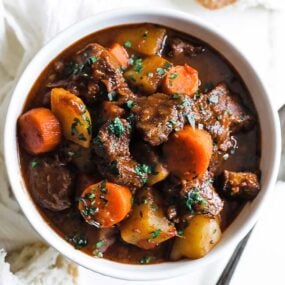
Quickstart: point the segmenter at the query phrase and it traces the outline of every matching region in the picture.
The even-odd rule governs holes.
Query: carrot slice
[[[18,122],[19,128],[19,132],[24,148],[29,152],[33,154],[38,154],[47,152],[51,151],[60,143],[61,139],[61,127],[59,122],[55,115],[47,108],[34,108],[25,113],[20,117]]]
[[[211,136],[207,131],[199,129],[195,129],[189,126],[185,126],[182,130],[172,134],[167,142],[163,146],[163,152],[165,156],[168,169],[174,174],[178,176],[183,179],[191,179],[195,177],[199,176],[205,173],[208,167],[211,158],[213,145]]]
[[[86,222],[92,225],[103,228],[108,228],[118,223],[124,219],[131,210],[132,202],[131,203],[132,196],[131,191],[127,187],[104,181],[96,184],[91,185],[85,189],[80,198],[78,207],[80,211]]]
[[[198,71],[186,64],[184,66],[180,66],[180,65],[172,67],[168,72],[164,79],[162,87],[164,92],[168,94],[176,94],[174,93],[182,94],[186,94],[190,96],[192,96],[198,89],[199,84]]]
[[[128,66],[129,55],[128,54],[126,50],[123,46],[118,43],[114,43],[110,48],[109,50],[116,58],[119,62],[121,67],[123,68],[127,68]]]

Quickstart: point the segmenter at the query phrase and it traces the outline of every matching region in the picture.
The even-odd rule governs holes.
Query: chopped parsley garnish
[[[165,70],[162,68],[157,68],[156,71],[159,75],[164,75],[165,74]]]
[[[128,100],[126,103],[127,106],[130,110],[135,104],[135,102],[131,100]]]
[[[170,79],[174,79],[178,77],[178,74],[177,73],[174,73],[170,74],[169,78],[170,76]]]
[[[95,246],[97,249],[102,247],[104,244],[104,240],[99,240],[95,245]]]
[[[147,174],[151,174],[153,173],[152,168],[151,166],[144,164],[137,164],[134,169],[136,174],[142,177],[142,183],[145,184],[146,184],[148,180],[147,179]]]
[[[172,93],[172,98],[175,99],[179,99],[181,97],[180,94],[176,93],[174,93],[173,95]]]
[[[139,58],[135,60],[134,63],[134,68],[135,72],[140,73],[143,69],[142,60],[143,59]]]
[[[98,208],[91,206],[93,205],[87,206],[88,205],[84,206],[83,210],[80,211],[82,212],[84,216],[94,216],[94,215],[98,210]]]
[[[164,69],[170,69],[172,66],[173,65],[168,62],[166,62],[163,66]]]
[[[186,200],[186,205],[187,207],[190,211],[192,214],[194,211],[195,204],[196,205],[201,205],[205,206],[207,204],[206,200],[202,197],[201,196],[199,192],[199,189],[195,187],[194,189],[189,191]]]
[[[161,234],[162,230],[160,229],[158,229],[156,230],[152,232],[151,231],[152,239],[158,238],[157,237]]]
[[[66,240],[73,245],[76,249],[80,249],[86,246],[87,246],[88,242],[87,238],[82,234],[78,233],[70,236],[65,237]]]
[[[110,133],[115,135],[116,137],[120,138],[123,133],[125,130],[125,128],[122,123],[120,119],[121,118],[116,117],[109,125],[108,128]]]
[[[184,230],[178,230],[177,233],[179,236],[183,236],[184,234]]]
[[[128,48],[129,48],[133,45],[132,44],[130,41],[126,41],[125,43],[124,41],[124,46]]]
[[[78,118],[74,118],[73,122],[71,126],[71,135],[73,136],[77,134],[78,134],[77,127],[77,126],[81,126],[83,125],[79,119]]]
[[[153,256],[142,256],[139,261],[140,264],[148,264],[153,260],[156,258]]]
[[[201,94],[199,90],[195,92],[193,98],[194,102],[195,101],[201,97]]]
[[[34,168],[38,166],[38,162],[34,160],[34,161],[31,162],[31,168]]]

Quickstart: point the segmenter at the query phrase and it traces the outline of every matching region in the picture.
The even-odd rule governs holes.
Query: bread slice
[[[238,1],[236,0],[195,0],[204,6],[205,7],[209,9],[218,9],[222,8],[226,6],[234,3]]]
[[[4,262],[4,258],[6,253],[2,250],[0,253],[0,269],[1,267],[1,257],[2,259],[2,266],[6,265],[5,279],[9,276],[10,280],[13,280],[13,283],[1,283],[1,269],[0,272],[0,284],[8,285],[12,284],[23,285],[33,284],[34,285],[50,284],[55,285],[77,285],[78,270],[76,265],[62,256],[54,249],[42,243],[36,243],[25,247],[19,251],[8,253]]]

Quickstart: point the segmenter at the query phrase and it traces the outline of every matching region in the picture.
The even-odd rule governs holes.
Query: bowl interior
[[[180,12],[167,10],[144,10],[128,9],[99,14],[75,25],[60,34],[50,42],[36,55],[23,74],[14,92],[9,108],[6,122],[4,139],[5,153],[5,158],[9,179],[16,197],[23,211],[37,232],[49,243],[64,255],[85,267],[102,274],[128,280],[149,280],[169,278],[192,271],[215,260],[229,249],[236,245],[239,240],[247,233],[257,220],[257,215],[268,196],[276,179],[280,155],[280,131],[276,111],[274,111],[264,88],[255,72],[244,57],[244,56],[223,37],[207,24],[195,17]],[[185,260],[154,265],[128,265],[91,257],[75,249],[55,233],[47,224],[37,210],[26,188],[22,177],[18,155],[16,132],[17,118],[21,113],[27,96],[33,84],[45,67],[54,58],[67,47],[82,37],[99,30],[116,25],[142,22],[150,22],[164,25],[191,35],[207,43],[217,50],[234,66],[241,76],[249,90],[259,115],[262,139],[262,154],[261,161],[262,181],[262,191],[252,203],[248,203],[236,219],[226,230],[220,243],[204,258],[197,260]]]

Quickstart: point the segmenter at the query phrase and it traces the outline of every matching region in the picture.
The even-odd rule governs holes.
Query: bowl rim
[[[86,19],[74,24],[57,35],[50,41],[35,55],[22,74],[15,88],[9,105],[5,123],[4,136],[4,150],[5,162],[9,180],[14,194],[22,210],[34,229],[38,232],[41,237],[65,256],[79,264],[91,270],[104,275],[126,280],[157,280],[171,278],[190,272],[190,270],[199,268],[213,262],[238,243],[254,225],[273,187],[276,180],[279,166],[281,150],[281,136],[278,115],[262,81],[247,59],[223,34],[219,32],[208,23],[196,16],[172,9],[126,8],[101,12]],[[148,265],[131,265],[114,262],[108,260],[91,257],[80,251],[76,250],[54,231],[43,218],[36,208],[21,177],[17,141],[16,126],[17,118],[14,111],[18,103],[18,99],[16,95],[21,94],[21,90],[25,83],[29,78],[30,71],[34,68],[36,63],[44,56],[48,56],[50,47],[61,43],[76,31],[81,30],[89,25],[110,19],[132,18],[143,15],[155,17],[163,17],[168,18],[174,21],[180,21],[185,23],[185,25],[195,25],[211,34],[220,42],[225,45],[234,52],[248,72],[255,77],[257,83],[262,93],[263,100],[267,105],[271,130],[271,139],[274,146],[272,152],[272,158],[270,163],[270,177],[263,195],[255,209],[247,209],[251,212],[251,216],[247,219],[243,226],[235,230],[235,235],[227,239],[224,243],[202,259],[188,261],[184,260],[179,261]],[[85,34],[78,37],[74,42],[86,36]],[[136,21],[128,20],[124,23],[133,23]],[[64,49],[71,45],[64,44]],[[94,32],[102,29],[94,28]],[[28,94],[22,96],[26,99]],[[34,80],[29,86],[33,86]],[[50,63],[53,58],[49,58]]]

